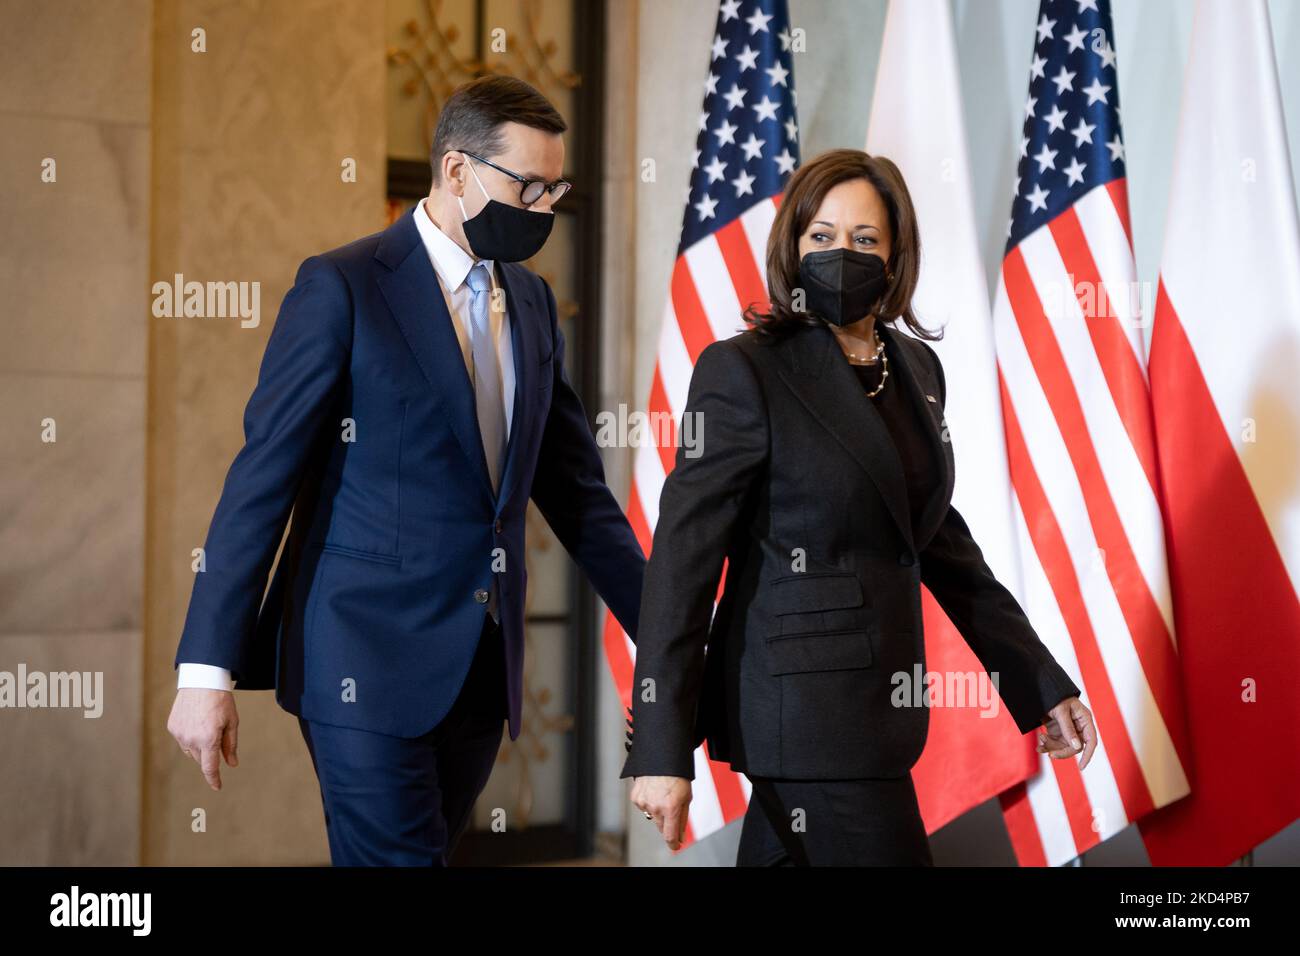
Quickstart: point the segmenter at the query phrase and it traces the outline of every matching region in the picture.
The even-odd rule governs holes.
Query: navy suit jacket
[[[487,589],[496,573],[505,652],[510,739],[520,732],[524,648],[525,518],[529,496],[634,641],[646,557],[604,480],[603,466],[582,405],[564,370],[564,346],[553,293],[546,282],[519,264],[496,262],[511,325],[516,381],[514,411],[499,494],[494,496],[478,427],[473,391],[442,291],[410,213],[387,229],[304,261],[280,308],[244,418],[245,443],[230,467],[206,540],[205,569],[197,573],[176,660],[230,668],[237,689],[273,689],[282,708],[311,720],[405,737],[427,733],[446,715],[466,677],[487,611]],[[265,585],[292,511],[292,523],[269,589]]]

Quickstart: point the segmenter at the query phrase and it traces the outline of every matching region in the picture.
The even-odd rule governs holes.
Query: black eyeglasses
[[[552,182],[530,179],[520,175],[470,151],[456,150],[507,175],[520,183],[520,198],[524,205],[531,205],[539,200],[545,192],[549,192],[553,203],[559,201],[571,188],[572,184],[562,179]]]

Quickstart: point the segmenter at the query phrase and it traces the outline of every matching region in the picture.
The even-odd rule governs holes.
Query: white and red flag
[[[1294,687],[1300,664],[1300,357],[1300,231],[1268,14],[1264,0],[1223,3],[1198,0],[1187,64],[1149,360],[1181,668],[1193,755],[1190,796],[1141,821],[1140,829],[1153,865],[1224,865],[1300,817],[1300,695]]]
[[[948,0],[892,0],[888,8],[866,143],[866,152],[893,160],[903,174],[917,215],[923,256],[912,306],[923,326],[944,329],[944,338],[931,343],[941,358],[951,394],[961,398],[946,407],[946,434],[954,444],[957,478],[953,498],[998,580],[1020,600],[1020,570],[987,283],[977,237],[956,49]],[[932,832],[1039,771],[1032,738],[1021,734],[1005,708],[989,713],[975,706],[931,707],[926,748],[912,773],[926,830]],[[927,670],[934,674],[983,674],[980,663],[928,590],[922,590]]]

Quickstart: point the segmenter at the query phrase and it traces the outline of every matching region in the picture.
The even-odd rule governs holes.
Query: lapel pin
[[[934,396],[927,393],[925,397],[928,401],[934,403],[938,403]]]

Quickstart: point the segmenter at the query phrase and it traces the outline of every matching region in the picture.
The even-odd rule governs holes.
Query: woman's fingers
[[[1054,759],[1062,759],[1073,756],[1080,756],[1079,769],[1084,769],[1090,761],[1098,742],[1098,737],[1091,713],[1076,697],[1064,702],[1051,712],[1043,730],[1038,733],[1036,750],[1040,753],[1046,753]]]
[[[1096,748],[1098,741],[1098,737],[1091,713],[1081,705],[1083,712],[1080,720],[1081,726],[1080,732],[1084,742],[1083,756],[1078,767],[1081,771],[1090,761],[1092,755]]]

